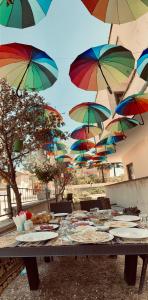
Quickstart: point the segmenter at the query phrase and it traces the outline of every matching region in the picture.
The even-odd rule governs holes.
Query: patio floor
[[[1,300],[35,300],[33,299],[42,300],[148,300],[148,276],[145,286],[143,294],[139,296],[137,293],[141,268],[141,261],[139,258],[137,282],[136,287],[130,287],[124,282],[123,278],[124,258],[118,255],[118,258],[102,257],[91,257],[87,258],[78,257],[77,261],[72,257],[54,258],[54,261],[50,263],[44,263],[43,260],[39,259],[39,270],[41,282],[39,290],[30,292],[27,281],[27,275],[19,275],[5,290],[1,296]]]

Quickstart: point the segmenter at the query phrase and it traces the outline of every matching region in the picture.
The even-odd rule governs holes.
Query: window
[[[133,164],[134,163],[131,163],[126,166],[127,169],[128,179],[131,180],[135,179],[134,171]]]
[[[117,105],[123,100],[124,96],[124,92],[116,92],[114,93],[115,97],[116,105]]]

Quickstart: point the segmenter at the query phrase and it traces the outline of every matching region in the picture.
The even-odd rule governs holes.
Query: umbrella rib
[[[25,76],[30,66],[32,58],[32,51],[31,54],[29,62],[25,71],[19,84],[16,90],[16,94],[17,93]]]

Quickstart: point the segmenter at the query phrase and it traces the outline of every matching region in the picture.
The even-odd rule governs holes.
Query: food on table
[[[105,222],[105,224],[103,224],[113,228],[121,228],[122,227],[127,228],[134,227],[138,226],[138,224],[133,222],[128,222],[124,221],[126,222],[122,221],[108,221],[110,222]]]
[[[96,231],[91,229],[90,231],[90,229],[88,230],[80,231],[73,234],[69,236],[71,240],[72,240],[79,243],[98,243],[105,242],[109,241],[113,239],[113,236],[108,233],[99,231],[99,232]]]
[[[52,218],[52,216],[50,214],[46,213],[40,213],[36,215],[34,215],[32,216],[32,220],[33,224],[40,224],[49,223],[49,222]]]
[[[51,225],[41,225],[40,228],[42,230],[53,230],[55,228]]]
[[[123,211],[124,214],[129,215],[134,215],[139,216],[140,212],[140,210],[136,207],[127,207],[129,208],[125,208]]]

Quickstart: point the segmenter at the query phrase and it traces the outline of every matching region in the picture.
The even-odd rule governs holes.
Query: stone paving
[[[54,258],[54,261],[50,263],[46,263],[41,259],[38,260],[40,277],[41,281],[39,290],[30,292],[27,281],[27,275],[19,275],[4,291],[0,298],[2,300],[79,300],[148,300],[148,277],[144,289],[142,296],[137,294],[140,274],[141,270],[141,261],[139,258],[137,281],[136,287],[130,287],[123,281],[124,258],[118,255],[118,258],[104,257],[91,257],[88,258],[84,257],[78,257],[76,261],[74,257]]]

